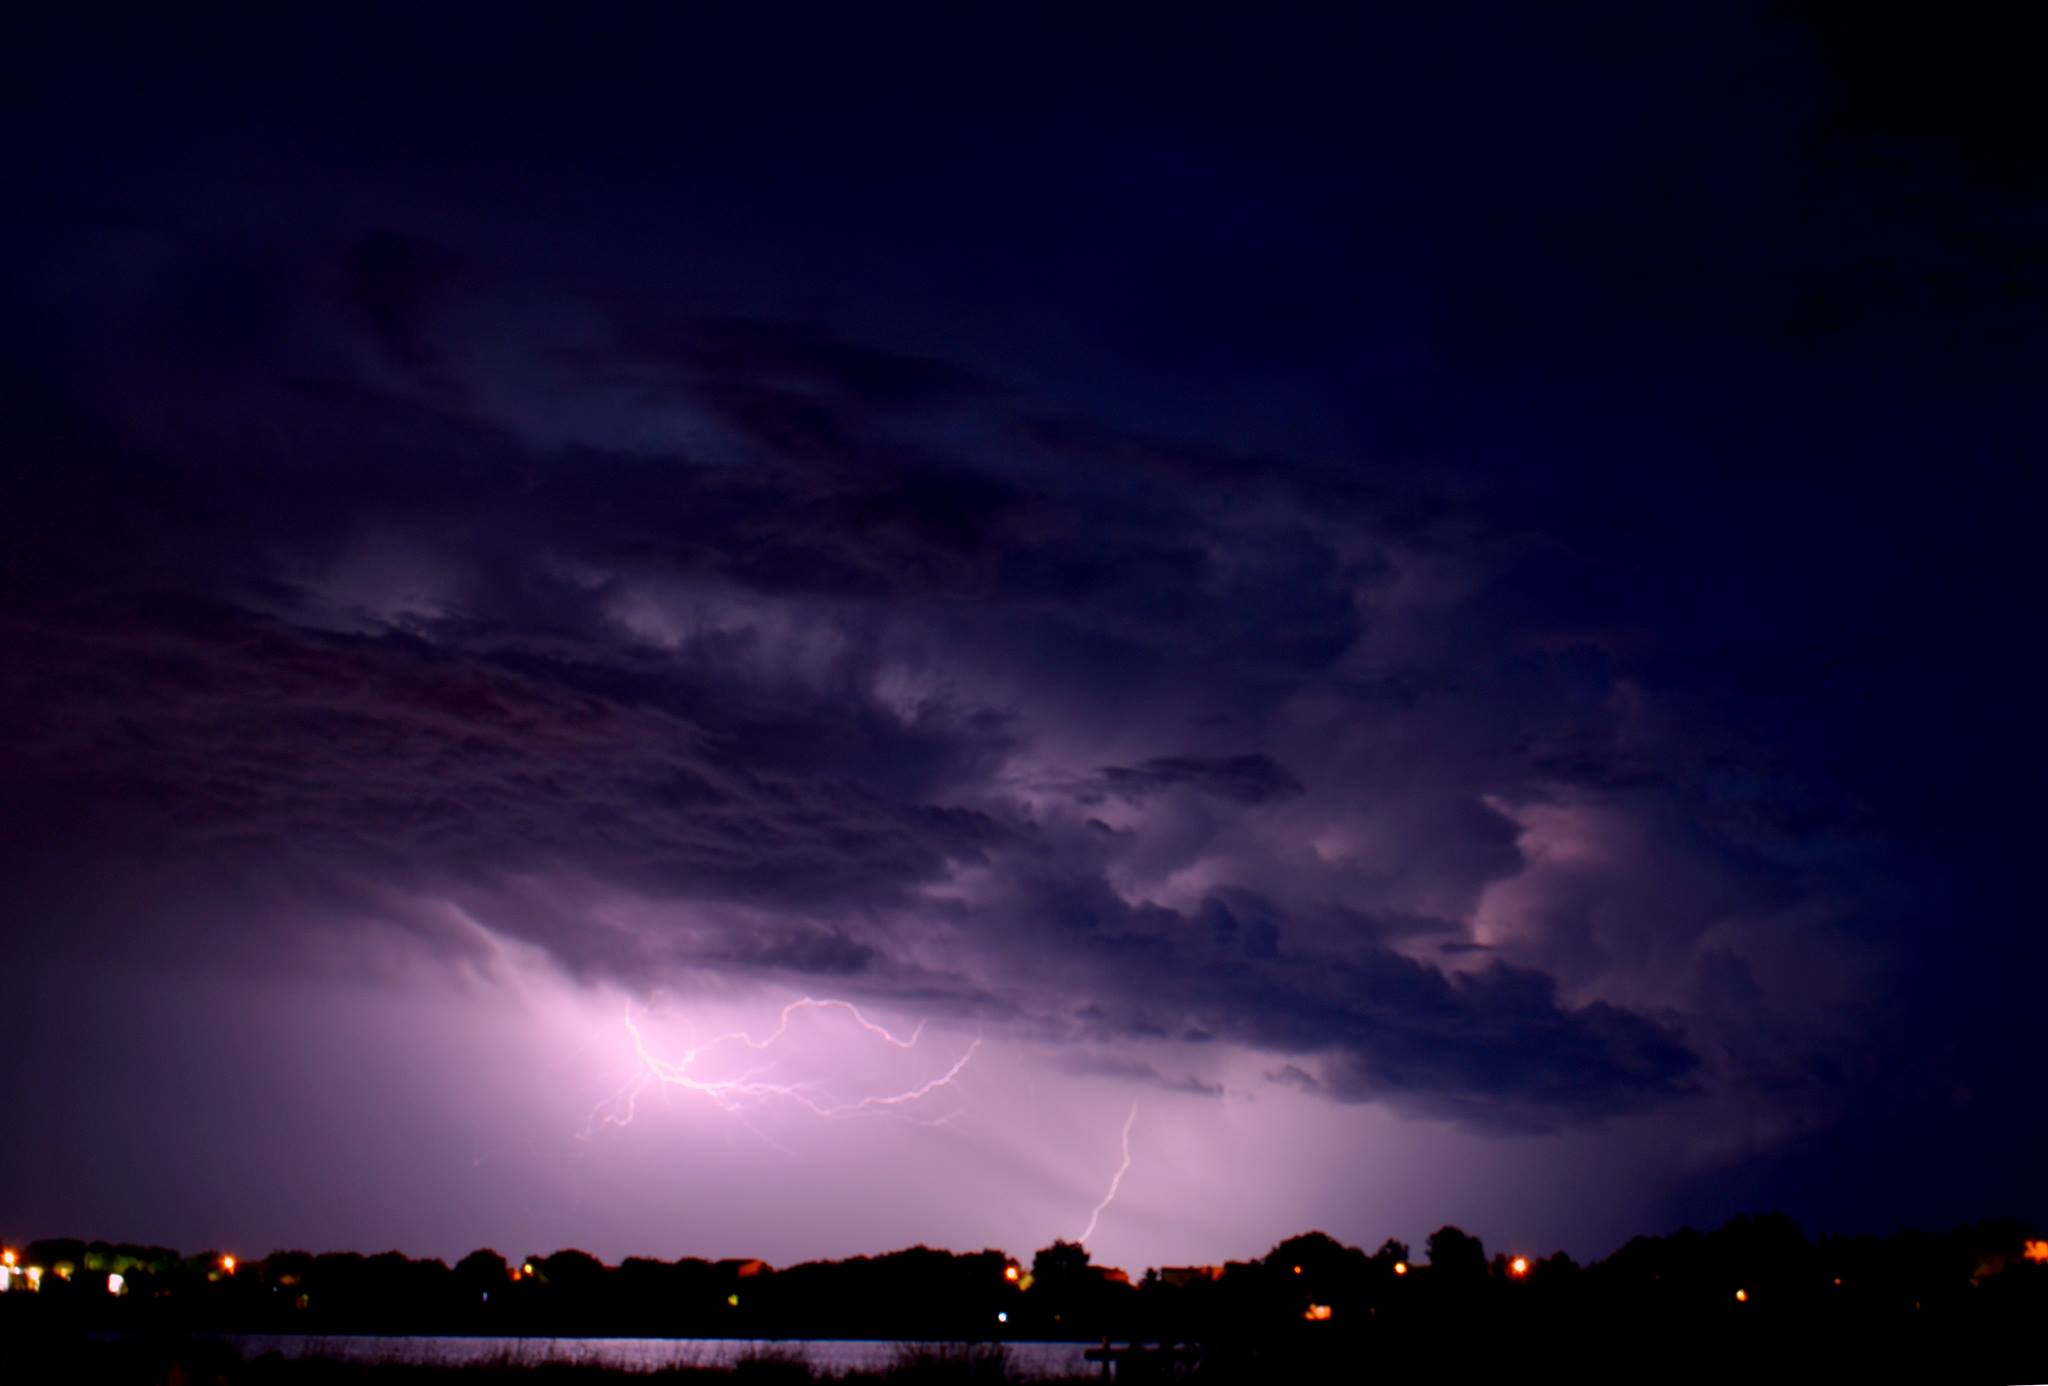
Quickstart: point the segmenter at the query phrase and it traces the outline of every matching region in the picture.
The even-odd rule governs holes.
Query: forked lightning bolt
[[[1122,1129],[1121,1141],[1122,1149],[1122,1160],[1112,1179],[1108,1190],[1091,1214],[1086,1227],[1077,1239],[1081,1243],[1085,1244],[1096,1231],[1100,1217],[1115,1199],[1122,1179],[1131,1166],[1130,1135],[1138,1109],[1134,1103]]]
[[[846,1099],[823,1096],[818,1084],[770,1082],[762,1076],[774,1065],[767,1063],[730,1078],[709,1078],[693,1070],[709,1054],[734,1047],[757,1052],[771,1050],[787,1033],[793,1015],[802,1010],[839,1010],[850,1016],[862,1029],[897,1049],[913,1050],[925,1031],[922,1021],[906,1039],[867,1018],[856,1006],[844,1000],[803,997],[784,1006],[775,1029],[758,1040],[741,1031],[731,1031],[692,1045],[675,1058],[665,1058],[652,1052],[628,1002],[624,1023],[633,1043],[638,1068],[625,1085],[593,1113],[593,1123],[622,1126],[632,1122],[640,1094],[656,1082],[702,1094],[727,1111],[774,1100],[793,1102],[822,1117],[838,1117],[870,1112],[884,1112],[913,1103],[952,1083],[977,1052],[982,1041],[977,1036],[943,1073],[904,1091]]]

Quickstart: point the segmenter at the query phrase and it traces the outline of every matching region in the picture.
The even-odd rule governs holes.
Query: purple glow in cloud
[[[858,1007],[844,1000],[803,997],[784,1006],[774,1029],[758,1041],[741,1031],[730,1031],[690,1045],[672,1059],[653,1054],[629,1003],[624,1020],[639,1066],[631,1081],[599,1107],[598,1119],[609,1126],[630,1124],[642,1092],[654,1082],[702,1094],[724,1110],[774,1099],[793,1102],[824,1118],[892,1110],[918,1102],[953,1082],[980,1048],[980,1036],[975,1037],[942,1072],[904,1090],[842,1098],[823,1095],[818,1079],[772,1082],[765,1075],[781,1065],[780,1059],[765,1059],[731,1077],[705,1077],[699,1063],[728,1046],[763,1055],[776,1048],[789,1032],[791,1016],[803,1010],[831,1010],[845,1013],[858,1028],[885,1044],[903,1051],[915,1050],[926,1026],[921,1021],[906,1039],[869,1020]]]
[[[1951,66],[1713,15],[1635,26],[1675,79],[1554,16],[1478,53],[1466,25],[1334,10],[1284,34],[1189,19],[1163,64],[1154,25],[1107,18],[1081,47],[1030,19],[970,63],[871,27],[793,52],[786,33],[504,31],[470,83],[476,29],[445,15],[156,31],[130,42],[56,14],[25,45],[18,227],[0,260],[0,432],[15,473],[0,519],[0,972],[13,982],[0,1082],[14,1120],[72,1154],[0,1140],[0,1217],[15,1231],[242,1245],[584,1246],[600,1254],[847,1255],[918,1242],[1027,1252],[1087,1219],[1092,1252],[1135,1265],[1252,1255],[1310,1226],[1368,1246],[1454,1220],[1494,1240],[1598,1254],[1635,1231],[1781,1206],[1819,1225],[2013,1215],[2036,1193],[2030,1000],[2047,965],[2032,919],[2039,764],[2033,505],[2020,459],[2041,455],[2031,266],[2035,147],[2003,92],[1921,90]]]

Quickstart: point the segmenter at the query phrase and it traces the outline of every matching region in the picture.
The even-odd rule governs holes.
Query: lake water
[[[357,1362],[451,1366],[502,1364],[526,1366],[567,1363],[642,1371],[679,1366],[731,1366],[752,1353],[799,1354],[820,1374],[883,1369],[893,1364],[901,1350],[896,1342],[856,1340],[759,1341],[714,1339],[417,1337],[269,1335],[229,1335],[224,1339],[249,1358],[275,1353],[288,1358],[314,1357]],[[1048,1377],[1093,1371],[1082,1355],[1089,1343],[1005,1343],[1015,1368],[1024,1373]]]

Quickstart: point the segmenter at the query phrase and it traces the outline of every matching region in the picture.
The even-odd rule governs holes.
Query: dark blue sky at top
[[[43,16],[5,45],[10,212],[0,233],[7,501],[0,515],[0,748],[8,999],[42,1038],[0,1058],[14,1119],[107,1146],[144,1110],[161,1166],[109,1159],[52,1172],[0,1141],[8,1228],[182,1237],[343,1242],[362,1208],[404,1225],[404,1198],[358,1191],[309,1223],[289,1180],[227,1217],[202,1193],[210,1127],[284,1130],[262,1027],[180,1041],[181,1018],[225,985],[275,997],[470,955],[445,910],[534,952],[561,993],[841,994],[1031,1050],[1048,1111],[1069,1083],[1288,1105],[1289,1123],[1370,1105],[1480,1150],[1539,1137],[1560,1189],[1536,1231],[1593,1250],[1626,1231],[1777,1207],[1828,1228],[2046,1211],[2027,1153],[2039,1145],[2040,504],[2044,304],[2043,89],[2003,22],[1872,7],[993,10],[377,7]],[[539,1196],[514,1179],[420,1235],[461,1239]],[[323,1185],[394,1158],[374,1140],[307,1159]],[[83,1006],[164,1035],[145,1073]],[[472,1079],[417,1040],[418,1106]],[[1629,1165],[1639,1192],[1616,1213],[1572,1169]],[[1314,1215],[1344,1233],[1378,1204],[1337,1188]],[[361,1093],[293,1098],[345,1127]]]

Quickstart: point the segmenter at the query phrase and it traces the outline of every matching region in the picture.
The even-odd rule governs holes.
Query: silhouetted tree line
[[[1150,1270],[1135,1284],[1074,1243],[1054,1242],[1024,1264],[995,1249],[959,1254],[919,1246],[879,1256],[771,1268],[758,1261],[632,1258],[611,1267],[576,1249],[512,1260],[483,1249],[449,1265],[390,1254],[279,1252],[239,1264],[214,1251],[191,1257],[158,1247],[47,1240],[16,1249],[18,1264],[43,1267],[40,1293],[0,1295],[0,1321],[86,1328],[236,1332],[870,1338],[945,1341],[1045,1338],[1197,1343],[1211,1376],[1253,1378],[1368,1357],[1385,1365],[1441,1366],[1448,1356],[1475,1370],[1521,1355],[1570,1353],[1672,1380],[1772,1363],[1779,1374],[1911,1369],[1949,1378],[2042,1379],[2048,1306],[2048,1248],[2015,1223],[1974,1224],[1947,1233],[1808,1240],[1787,1217],[1736,1218],[1720,1230],[1637,1238],[1604,1260],[1582,1267],[1566,1255],[1488,1255],[1480,1240],[1450,1226],[1433,1233],[1419,1261],[1397,1240],[1368,1253],[1315,1231],[1283,1241],[1258,1261]]]

